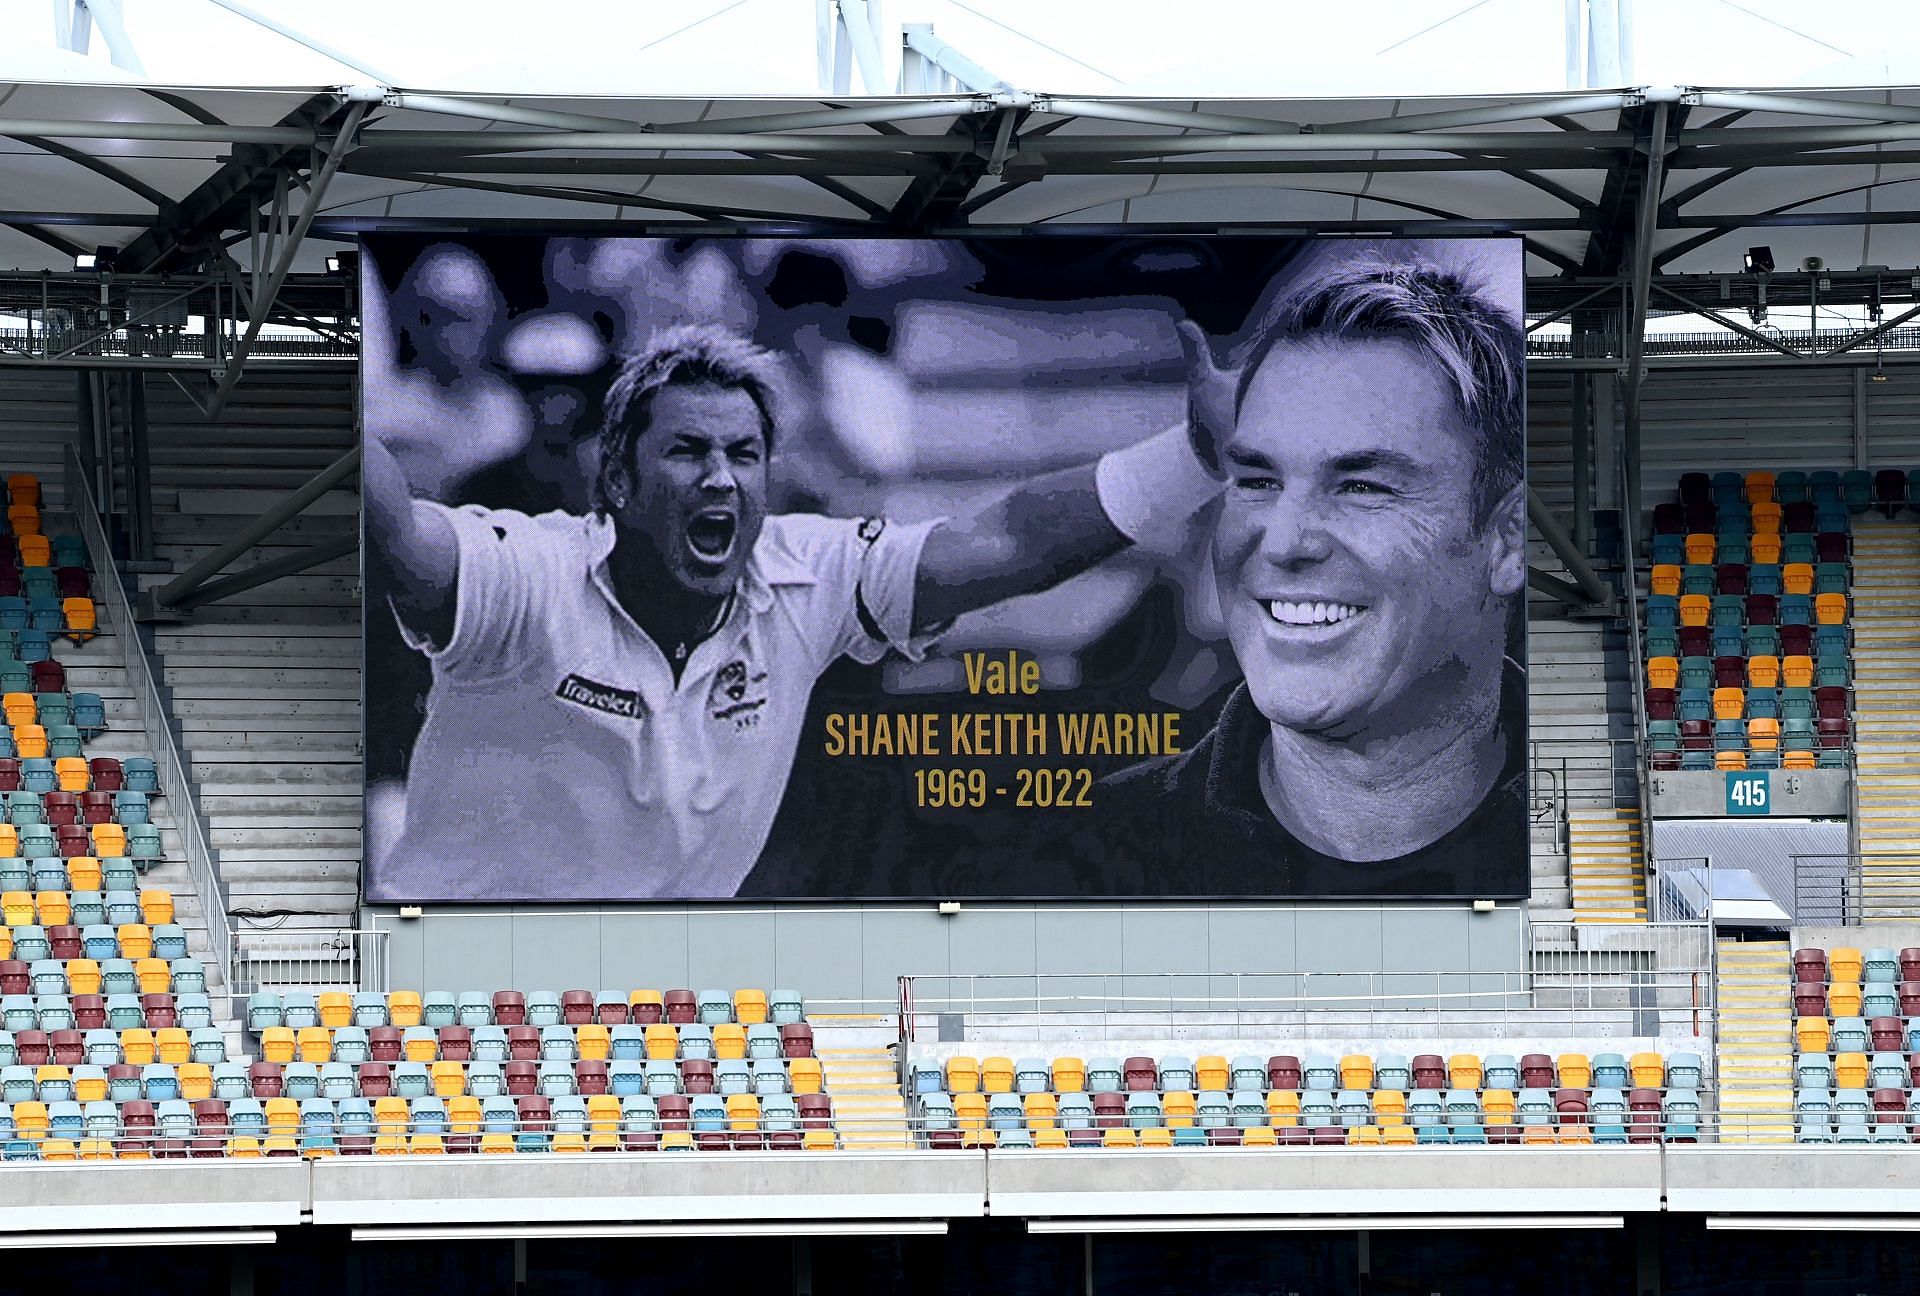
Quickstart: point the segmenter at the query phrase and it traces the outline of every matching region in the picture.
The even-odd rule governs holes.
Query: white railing
[[[93,588],[105,622],[111,624],[122,655],[127,678],[141,716],[147,748],[155,762],[161,791],[168,797],[190,879],[204,919],[211,963],[222,970],[232,993],[234,939],[227,911],[226,894],[202,817],[193,796],[190,775],[168,721],[166,705],[147,651],[143,645],[89,478],[71,444],[64,451],[66,499],[87,546],[92,567],[98,576]]]
[[[377,929],[339,929],[245,930],[237,933],[232,984],[236,999],[259,990],[301,989],[306,990],[384,991],[388,989],[387,932]]]

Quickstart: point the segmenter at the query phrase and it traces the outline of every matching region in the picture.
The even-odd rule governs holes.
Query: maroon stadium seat
[[[85,957],[81,928],[71,924],[61,924],[46,928],[52,958],[63,961]]]
[[[663,996],[665,1008],[665,1021],[674,1024],[691,1024],[697,1020],[697,997],[694,991],[685,989],[669,989]]]
[[[43,795],[42,802],[46,823],[55,827],[74,825],[81,821],[79,801],[74,792],[54,791]]]
[[[384,1063],[395,1063],[401,1061],[404,1038],[400,1028],[389,1025],[370,1028],[368,1032],[369,1056],[372,1061]]]
[[[1522,1056],[1520,1063],[1521,1084],[1522,1088],[1537,1088],[1542,1089],[1553,1088],[1555,1084],[1555,1069],[1553,1060],[1550,1055],[1538,1053],[1529,1053]]]
[[[1816,537],[1816,556],[1821,563],[1846,563],[1850,557],[1850,537],[1845,532],[1821,532]]]
[[[827,1130],[831,1128],[832,1110],[830,1098],[824,1094],[803,1094],[795,1096],[795,1104],[803,1129]],[[665,1099],[661,1099],[663,1120],[665,1111]],[[687,1100],[680,1098],[683,1109]]]
[[[630,1016],[629,1006],[624,1002],[616,999],[599,1003],[596,1007],[596,1018],[599,1023],[608,1027],[629,1024]]]
[[[809,1058],[814,1056],[814,1043],[812,1029],[807,1022],[781,1024],[780,1033],[783,1056],[787,1058]]]
[[[539,1029],[531,1026],[522,1024],[508,1027],[506,1031],[510,1059],[517,1061],[537,1061],[541,1056]]]
[[[715,1093],[715,1075],[713,1065],[710,1061],[703,1059],[684,1059],[679,1064],[683,1091],[691,1095]]]
[[[1091,1095],[1094,1118],[1094,1126],[1099,1129],[1124,1127],[1127,1123],[1125,1095],[1118,1093],[1104,1092]]]
[[[495,1024],[508,1027],[524,1025],[526,1021],[525,999],[521,991],[501,990],[494,993],[492,997],[492,1007]]]
[[[1126,1059],[1123,1072],[1125,1089],[1134,1092],[1149,1092],[1158,1090],[1158,1072],[1156,1063],[1152,1057],[1135,1055]]]
[[[1899,1017],[1873,1017],[1868,1023],[1872,1051],[1878,1052],[1902,1052],[1905,1046],[1905,1024]]]
[[[606,1061],[597,1059],[582,1059],[574,1065],[577,1092],[584,1096],[605,1095],[609,1090],[609,1069]]]
[[[1824,950],[1817,948],[1802,948],[1794,951],[1793,963],[1796,982],[1816,984],[1824,986],[1828,980],[1826,955]]]
[[[464,1026],[446,1026],[438,1029],[437,1034],[439,1056],[442,1060],[467,1062],[472,1060],[471,1029]]]
[[[89,767],[92,785],[95,790],[109,793],[122,790],[124,775],[118,758],[108,757],[95,757],[89,760]]]
[[[70,1067],[81,1065],[85,1062],[84,1037],[80,1029],[64,1029],[51,1032],[49,1038],[49,1046],[53,1064]]]
[[[384,1062],[371,1061],[357,1065],[356,1079],[360,1096],[369,1099],[374,1099],[392,1096],[392,1074],[390,1066]]]
[[[81,818],[88,825],[113,822],[115,811],[112,793],[99,791],[89,791],[79,795]]]
[[[568,990],[561,994],[562,1022],[567,1025],[574,1026],[591,1023],[594,1019],[594,997],[591,992],[584,990]]]
[[[0,994],[31,994],[32,990],[29,963],[16,959],[8,959],[0,962]]]
[[[1297,1055],[1273,1055],[1268,1058],[1266,1063],[1269,1089],[1297,1090],[1301,1083],[1301,1062]],[[1418,1069],[1421,1059],[1416,1058],[1414,1064],[1417,1078]]]
[[[66,692],[66,678],[63,664],[57,660],[48,659],[32,663],[31,668],[33,689],[36,693],[57,692]]]
[[[662,1131],[686,1131],[690,1129],[690,1103],[685,1095],[661,1095],[656,1101]],[[805,1097],[822,1097],[818,1095],[803,1095],[795,1101],[804,1116],[806,1109],[803,1104]],[[828,1124],[824,1122],[817,1128],[827,1128]]]
[[[146,993],[139,998],[148,1028],[154,1030],[171,1028],[177,1025],[175,998],[169,993]]]
[[[81,1031],[105,1028],[106,1020],[104,996],[97,994],[72,995],[72,1004],[76,1025]]]
[[[1441,1055],[1424,1054],[1413,1057],[1411,1071],[1413,1086],[1416,1090],[1443,1090],[1448,1087],[1445,1059]],[[1269,1062],[1270,1088],[1296,1089],[1299,1075],[1297,1067],[1293,1073],[1294,1083],[1284,1085],[1273,1079],[1272,1058]]]
[[[15,1045],[18,1064],[35,1067],[49,1064],[51,1059],[50,1041],[46,1031],[36,1029],[17,1032],[15,1036]]]
[[[506,1093],[517,1097],[534,1094],[537,1090],[537,1064],[530,1061],[509,1061],[504,1068]]]

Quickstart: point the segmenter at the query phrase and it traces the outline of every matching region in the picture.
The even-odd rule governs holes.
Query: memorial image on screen
[[[364,240],[362,270],[368,899],[388,903],[1011,897],[1514,898],[1527,891],[1524,393],[1519,240],[1394,241],[1148,235],[915,240],[384,236]]]

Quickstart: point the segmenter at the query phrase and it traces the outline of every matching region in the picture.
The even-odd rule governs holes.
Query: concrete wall
[[[1171,994],[1231,999],[1238,984],[1261,981],[1260,994],[1293,994],[1286,979],[1301,972],[1357,974],[1339,992],[1367,994],[1371,984],[1406,992],[1432,992],[1434,978],[1368,979],[1366,973],[1519,972],[1527,963],[1526,915],[1518,903],[1477,915],[1467,906],[969,904],[959,914],[943,918],[932,905],[730,907],[638,906],[586,911],[430,906],[418,919],[402,919],[392,906],[369,907],[367,922],[388,932],[389,987],[421,989],[781,986],[801,992],[817,1010],[834,1001],[884,1010],[894,1005],[900,974],[1041,976],[1076,973],[1075,992],[1156,998]],[[1032,994],[1039,983],[995,983],[995,994]],[[1102,986],[1103,974],[1127,974]]]

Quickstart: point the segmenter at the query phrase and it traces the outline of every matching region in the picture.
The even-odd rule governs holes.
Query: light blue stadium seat
[[[1303,1082],[1306,1089],[1317,1091],[1335,1091],[1339,1086],[1339,1072],[1337,1059],[1325,1054],[1310,1054],[1305,1060],[1303,1071]]]
[[[70,903],[72,911],[72,924],[83,928],[83,944],[85,939],[84,929],[89,926],[103,924],[105,920],[104,894],[96,890],[83,890],[70,893]]]
[[[1226,1091],[1214,1090],[1202,1090],[1196,1096],[1196,1122],[1199,1127],[1209,1129],[1231,1126],[1233,1120],[1233,1109],[1231,1097]]]
[[[1864,1017],[1837,1017],[1833,1020],[1831,1030],[1831,1047],[1834,1053],[1849,1052],[1867,1052],[1870,1046],[1870,1033]]]
[[[550,1110],[553,1132],[583,1134],[587,1132],[587,1112],[585,1099],[577,1094],[554,1097]]]
[[[122,1130],[118,1107],[114,1102],[97,1100],[86,1103],[83,1108],[84,1137],[108,1139],[120,1138]]]
[[[1308,1090],[1301,1093],[1301,1119],[1304,1126],[1311,1128],[1330,1126],[1336,1123],[1337,1117],[1334,1092],[1325,1090]]]
[[[1015,1074],[1014,1091],[1021,1094],[1047,1092],[1051,1087],[1051,1075],[1049,1065],[1045,1059],[1033,1057],[1024,1057],[1015,1060]],[[749,1056],[753,1056],[753,1031],[760,1028],[748,1027]]]
[[[30,963],[29,976],[33,991],[37,995],[61,995],[67,992],[67,981],[64,962],[44,958]]]
[[[715,1062],[715,1090],[723,1096],[745,1094],[753,1091],[753,1075],[749,1064],[743,1059],[726,1059]]]
[[[1516,1090],[1520,1088],[1520,1074],[1515,1055],[1500,1053],[1485,1055],[1483,1062],[1483,1087],[1487,1089]]]
[[[1371,1100],[1368,1091],[1344,1089],[1336,1092],[1334,1103],[1339,1123],[1351,1128],[1371,1123]]]
[[[449,1130],[449,1120],[444,1104],[440,1099],[429,1094],[413,1096],[409,1098],[409,1115],[412,1128],[415,1133],[444,1135]]]
[[[1901,1053],[1883,1051],[1872,1054],[1870,1064],[1870,1086],[1875,1089],[1895,1088],[1905,1090],[1909,1085],[1909,1077],[1906,1059]]]
[[[680,1093],[680,1081],[678,1066],[672,1060],[656,1059],[643,1063],[647,1094],[656,1097]]]
[[[435,1029],[458,1024],[458,1001],[452,992],[445,990],[427,990],[422,997],[422,1025]]]
[[[43,855],[29,861],[31,885],[36,890],[61,890],[66,886],[67,880],[64,860],[54,855]]]
[[[784,1056],[778,1027],[767,1023],[756,1023],[746,1027],[747,1056],[749,1060],[776,1060]],[[1042,1075],[1041,1092],[1049,1087],[1050,1082],[1046,1075],[1044,1061],[1041,1061]]]
[[[657,1107],[652,1097],[642,1094],[621,1097],[621,1124],[623,1133],[646,1134],[658,1133],[660,1127]]]
[[[0,1030],[0,1066],[9,1066],[18,1064],[18,1055],[17,1044],[11,1031]]]
[[[1484,1127],[1475,1121],[1449,1126],[1450,1142],[1456,1145],[1470,1144],[1475,1145],[1484,1145],[1488,1141]]]
[[[504,1064],[510,1057],[510,1050],[505,1027],[490,1025],[483,1025],[471,1028],[471,1051],[473,1060]]]
[[[332,1059],[337,1062],[357,1065],[369,1061],[371,1057],[368,1033],[364,1028],[353,1026],[343,1026],[334,1030],[332,1037]]]
[[[1159,1084],[1162,1092],[1189,1091],[1195,1088],[1195,1065],[1189,1056],[1170,1055],[1161,1060],[1159,1067]]]
[[[190,1043],[191,1055],[194,1062],[209,1065],[226,1061],[227,1053],[226,1040],[223,1032],[216,1026],[204,1025],[190,1030]]]
[[[126,826],[126,832],[128,856],[138,869],[142,871],[163,859],[162,842],[157,826],[149,823]]]
[[[18,926],[13,929],[13,959],[30,963],[36,960],[51,957],[51,944],[43,928],[36,924]]]
[[[204,993],[206,988],[205,973],[203,965],[195,959],[185,957],[172,960],[170,969],[174,991],[178,993]]]
[[[620,1061],[636,1061],[645,1059],[644,1027],[629,1024],[610,1027],[610,1059]]]
[[[1261,1058],[1251,1055],[1239,1055],[1232,1058],[1229,1069],[1230,1087],[1234,1090],[1264,1090],[1267,1086],[1267,1075],[1265,1063]]]
[[[38,995],[35,1000],[41,1029],[49,1033],[74,1029],[76,1022],[71,1003],[64,994]]]
[[[577,1090],[573,1068],[571,1062],[542,1061],[538,1065],[537,1092],[550,1098],[574,1094]]]
[[[789,989],[777,988],[771,992],[769,1003],[769,1020],[775,1026],[800,1022],[804,1016],[804,1001],[798,993]]]
[[[1680,1051],[1669,1054],[1666,1059],[1666,1085],[1671,1088],[1696,1089],[1701,1087],[1703,1076],[1703,1066],[1700,1053],[1688,1051]]]
[[[713,1060],[714,1052],[711,1029],[703,1024],[696,1023],[679,1026],[679,1044],[682,1059],[694,1059]]]
[[[105,893],[106,923],[116,926],[142,922],[142,916],[137,893],[132,890],[113,889]]]
[[[1892,984],[1899,980],[1899,966],[1898,955],[1893,949],[1877,947],[1866,949],[1863,959],[1863,973],[1865,982]]]
[[[213,1096],[231,1104],[235,1099],[251,1098],[251,1089],[247,1066],[240,1062],[224,1062],[213,1067]]]
[[[1477,1091],[1469,1089],[1451,1089],[1445,1091],[1444,1103],[1449,1125],[1458,1127],[1471,1125],[1476,1126],[1480,1123],[1482,1111]]]
[[[16,1064],[0,1068],[0,1100],[10,1104],[33,1101],[38,1096],[34,1068],[24,1065]]]
[[[1548,1126],[1556,1124],[1556,1108],[1552,1092],[1542,1088],[1523,1088],[1518,1092],[1516,1105],[1518,1120],[1521,1125]]]
[[[458,1024],[475,1029],[493,1024],[491,996],[487,991],[460,991],[457,1002],[457,1012]]]
[[[1266,1124],[1265,1098],[1263,1092],[1256,1088],[1234,1089],[1229,1096],[1230,1117],[1232,1125],[1242,1128],[1252,1128]]]
[[[952,1098],[943,1092],[924,1092],[919,1094],[917,1100],[918,1112],[922,1128],[929,1130],[944,1130],[954,1128],[956,1117]],[[763,1105],[763,1117],[766,1112]]]
[[[694,1132],[717,1132],[726,1129],[726,1112],[724,1103],[717,1095],[693,1095],[689,1101],[689,1114],[691,1127]]]
[[[228,1106],[229,1129],[232,1135],[239,1137],[263,1137],[267,1131],[262,1101],[249,1097],[229,1101]]]
[[[311,992],[289,991],[283,994],[282,1024],[296,1031],[319,1025],[317,1004]]]
[[[1409,1122],[1416,1127],[1439,1126],[1445,1122],[1445,1099],[1441,1090],[1412,1090],[1408,1096]]]
[[[321,1097],[321,1082],[319,1064],[304,1062],[286,1064],[283,1070],[283,1096],[301,1101]]]
[[[768,1133],[783,1133],[800,1129],[798,1109],[793,1099],[787,1095],[772,1095],[761,1102],[761,1128]]]
[[[1060,1095],[1057,1106],[1057,1117],[1063,1129],[1093,1129],[1094,1115],[1090,1094],[1082,1093],[1069,1093]]]
[[[349,1096],[336,1100],[337,1131],[342,1136],[367,1136],[373,1132],[373,1114],[370,1102],[364,1098]]]
[[[1150,1092],[1133,1092],[1128,1094],[1126,1104],[1127,1123],[1133,1130],[1161,1126],[1163,1119],[1163,1105],[1158,1094]]]
[[[136,1073],[131,1075],[109,1076],[108,1094],[109,1100],[119,1103],[141,1099],[143,1095],[143,1087],[140,1076]]]
[[[1377,1090],[1407,1091],[1412,1087],[1410,1063],[1405,1055],[1396,1053],[1385,1053],[1376,1057],[1374,1067],[1374,1085]]]
[[[1123,1082],[1123,1067],[1120,1059],[1112,1057],[1096,1057],[1088,1060],[1086,1086],[1088,1093],[1117,1092],[1121,1090]]]
[[[152,758],[136,756],[122,759],[123,787],[127,790],[154,794],[159,791],[156,768]]]
[[[1607,1088],[1626,1089],[1630,1084],[1630,1075],[1626,1059],[1622,1054],[1615,1052],[1596,1053],[1593,1058],[1593,1083],[1596,1088]]]
[[[526,1023],[538,1029],[561,1024],[563,1020],[563,1010],[559,994],[553,991],[538,990],[527,992],[525,1001]]]
[[[540,1056],[542,1060],[570,1062],[576,1060],[578,1053],[573,1028],[563,1025],[548,1025],[540,1028]]]
[[[0,890],[11,891],[22,891],[32,889],[31,873],[28,861],[18,856],[0,857]]]
[[[1795,1061],[1795,1084],[1798,1089],[1830,1090],[1833,1086],[1834,1075],[1832,1057],[1822,1054],[1803,1054]]]
[[[697,1021],[708,1026],[733,1022],[732,996],[726,991],[718,989],[703,989],[697,993]]]
[[[790,1092],[791,1084],[784,1062],[778,1059],[755,1059],[750,1062],[752,1076],[753,1092],[763,1096]]]
[[[81,1105],[69,1098],[54,1100],[42,1100],[48,1103],[49,1137],[73,1140],[83,1137],[84,1121]]]
[[[510,1097],[502,1095],[486,1097],[482,1105],[482,1131],[489,1133],[515,1133],[518,1128],[518,1108]]]
[[[609,1063],[609,1091],[612,1095],[623,1098],[645,1092],[646,1083],[644,1070],[638,1062],[631,1060],[620,1060]]]
[[[181,1095],[176,1070],[171,1064],[154,1063],[143,1066],[141,1074],[143,1095],[149,1101],[157,1102],[176,1099]]]
[[[319,1097],[337,1101],[354,1096],[357,1091],[357,1080],[353,1066],[344,1061],[332,1061],[319,1065]]]
[[[1869,983],[1863,986],[1862,1011],[1866,1018],[1899,1016],[1898,994],[1895,985],[1884,983]]]
[[[390,1024],[386,997],[382,992],[356,992],[352,998],[352,1021],[357,1026],[369,1029]]]
[[[176,1025],[190,1031],[214,1025],[210,998],[204,992],[176,993]]]
[[[139,877],[138,871],[131,860],[124,856],[100,857],[104,883],[107,890],[129,889],[137,886]]]
[[[196,1129],[191,1106],[184,1100],[176,1097],[159,1101],[156,1105],[155,1120],[155,1134],[162,1139],[183,1139],[191,1137]]]
[[[1420,1145],[1439,1144],[1447,1144],[1452,1142],[1452,1131],[1444,1125],[1420,1125],[1415,1128],[1416,1143]]]
[[[99,737],[107,728],[104,700],[98,693],[81,691],[71,694],[73,724],[81,730],[83,737],[90,740]]]
[[[1024,1107],[1020,1096],[1013,1093],[999,1093],[987,1096],[988,1128],[1002,1133],[1024,1127]]]
[[[39,1016],[32,996],[24,994],[0,995],[0,1026],[15,1033],[37,1029],[39,1024]]]
[[[504,1071],[501,1062],[476,1062],[467,1064],[467,1091],[470,1096],[482,1098],[505,1095]]]

